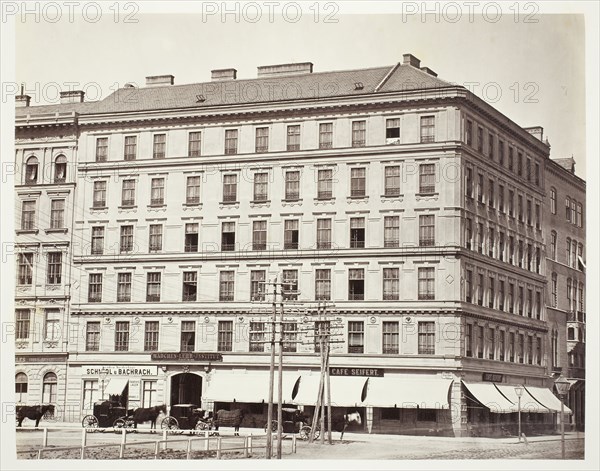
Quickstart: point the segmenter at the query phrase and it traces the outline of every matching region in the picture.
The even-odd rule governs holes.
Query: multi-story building
[[[568,399],[568,404],[573,413],[571,417],[573,426],[582,431],[585,425],[585,282],[585,202],[586,188],[585,181],[575,175],[575,163],[572,158],[548,160],[545,172],[547,193],[544,213],[548,287],[547,309],[549,314],[549,329],[552,348],[550,358],[553,371],[563,374],[571,383]]]
[[[76,419],[92,410],[95,399],[114,397],[133,406],[192,403],[208,408],[246,408],[246,425],[264,426],[268,386],[270,304],[262,304],[270,280],[286,281],[294,303],[285,315],[283,401],[310,410],[316,402],[320,366],[319,346],[309,328],[324,328],[312,322],[319,302],[331,303],[329,320],[339,340],[331,358],[333,411],[359,410],[368,432],[467,434],[473,427],[489,435],[516,423],[517,402],[515,386],[525,385],[522,399],[525,427],[550,427],[559,404],[549,388],[551,368],[548,361],[543,222],[544,180],[550,147],[462,87],[444,81],[409,53],[395,66],[313,74],[311,63],[259,67],[257,79],[237,80],[235,69],[212,71],[212,82],[175,86],[173,75],[147,77],[147,87],[126,86],[100,102],[60,106],[78,119],[77,194],[74,223],[73,283],[70,323],[75,333],[69,347],[67,403]]]

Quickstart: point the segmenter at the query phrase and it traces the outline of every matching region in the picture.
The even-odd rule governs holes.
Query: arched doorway
[[[181,404],[195,404],[200,406],[202,393],[202,378],[194,373],[179,373],[171,377],[171,398],[170,405]]]

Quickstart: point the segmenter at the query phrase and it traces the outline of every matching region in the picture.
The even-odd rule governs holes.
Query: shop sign
[[[483,381],[493,382],[498,383],[502,383],[503,381],[503,376],[502,374],[490,373],[483,373],[482,378]]]
[[[214,361],[219,362],[223,361],[222,354],[218,353],[190,352],[186,352],[166,353],[156,352],[151,354],[151,360],[154,361],[197,361],[210,362]]]
[[[352,376],[375,377],[384,377],[384,369],[380,368],[348,368],[330,367],[330,376]]]
[[[90,376],[98,376],[104,373],[110,376],[133,376],[131,377],[156,376],[158,373],[158,366],[133,366],[121,365],[117,366],[113,365],[93,365],[91,366],[83,366],[83,375]]]
[[[62,361],[66,361],[68,354],[62,355],[50,355],[46,356],[34,355],[15,355],[15,363],[54,363]]]

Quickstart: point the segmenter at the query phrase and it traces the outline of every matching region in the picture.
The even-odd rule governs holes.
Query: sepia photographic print
[[[598,250],[598,4],[594,2],[282,1],[1,1],[2,351],[2,469],[449,469],[598,469],[598,406]]]

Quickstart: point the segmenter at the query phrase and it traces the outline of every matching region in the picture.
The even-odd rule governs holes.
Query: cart
[[[288,433],[297,434],[300,439],[307,440],[309,439],[312,428],[308,423],[308,419],[302,411],[292,408],[282,408],[282,417],[283,421],[282,426],[282,433]],[[271,432],[277,432],[278,426],[277,420],[272,420],[271,425]],[[315,438],[318,438],[320,430],[318,424],[315,433]],[[264,430],[267,431],[267,424],[265,424]]]
[[[178,404],[171,406],[169,415],[161,421],[161,429],[181,433],[185,430],[211,430],[213,421],[212,414],[202,410],[197,404]]]
[[[128,409],[120,405],[120,403],[115,401],[99,401],[94,404],[92,415],[86,415],[82,421],[82,427],[90,429],[104,429],[112,427],[117,428],[128,428],[133,427],[134,423],[131,417],[133,413],[133,409]]]

